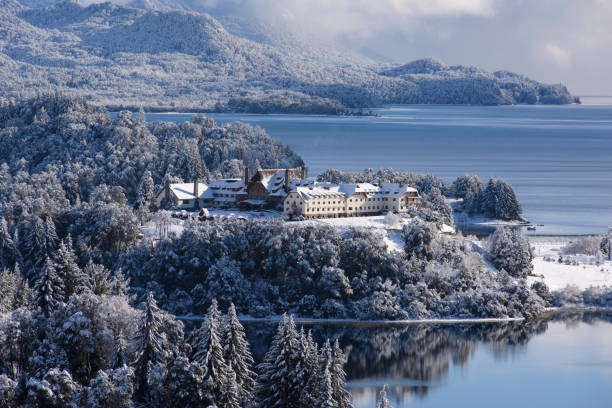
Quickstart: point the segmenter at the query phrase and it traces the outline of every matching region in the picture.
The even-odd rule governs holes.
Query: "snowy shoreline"
[[[455,318],[390,320],[369,320],[347,319],[325,319],[294,317],[293,319],[296,324],[315,325],[364,326],[389,327],[394,326],[403,326],[419,324],[484,324],[514,322],[528,320],[524,317],[488,318]],[[612,307],[582,306],[584,307],[553,307],[547,308],[534,319],[550,317],[566,313],[597,313],[601,312],[608,313],[612,313]],[[283,316],[256,317],[245,315],[239,315],[239,320],[244,323],[279,323],[283,318]],[[178,320],[189,321],[201,321],[206,317],[199,315],[182,315],[180,316],[175,316]]]

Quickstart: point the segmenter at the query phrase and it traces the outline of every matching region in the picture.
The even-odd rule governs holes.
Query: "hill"
[[[139,1],[137,9],[108,2],[84,6],[72,1],[56,2],[46,7],[29,8],[42,3],[35,1],[0,0],[0,80],[5,86],[3,97],[31,96],[41,90],[55,89],[87,98],[100,105],[136,108],[144,104],[149,110],[181,110],[320,113],[344,114],[348,108],[369,107],[392,103],[497,104],[532,103],[571,103],[572,97],[563,85],[545,85],[516,74],[504,72],[490,73],[474,67],[450,66],[431,60],[422,60],[398,67],[391,67],[349,57],[344,60],[337,54],[301,46],[294,40],[266,34],[265,28],[246,25],[226,17],[224,21],[233,28],[231,33],[218,20],[207,14],[172,9],[180,6],[170,4],[162,11],[153,1]]]

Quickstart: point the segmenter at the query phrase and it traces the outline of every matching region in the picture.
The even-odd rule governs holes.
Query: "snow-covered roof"
[[[407,185],[401,185],[397,183],[382,183],[379,190],[376,194],[380,196],[389,197],[399,197],[404,194],[409,192],[418,194],[418,191],[414,188]]]
[[[244,180],[237,178],[230,179],[219,179],[214,181],[210,183],[209,188],[214,189],[243,189],[245,186]]]
[[[286,171],[288,170],[290,179],[300,179],[301,175],[299,169],[265,169],[263,170],[258,170],[254,177],[252,178],[252,182],[260,182],[271,195],[284,195],[283,187]]]
[[[299,194],[302,199],[307,200],[313,198],[327,197],[332,198],[345,198],[356,194],[362,193],[368,196],[391,197],[395,198],[399,197],[408,192],[413,192],[418,194],[417,190],[406,185],[401,186],[397,183],[384,183],[381,187],[368,183],[346,184],[340,184],[318,183],[308,180],[299,180],[302,181],[311,181],[302,185],[297,184],[292,186],[291,192]]]
[[[340,190],[340,186],[331,184],[316,184],[311,186],[301,186],[297,187],[294,191],[305,201],[315,198],[346,198],[345,194]]]
[[[359,183],[357,184],[340,184],[340,190],[349,197],[356,193],[360,193],[373,194],[379,191],[379,187],[373,185],[369,183]]]
[[[175,195],[177,199],[182,200],[189,200],[195,198],[194,191],[194,183],[177,183],[175,184],[170,184],[169,187],[171,192]],[[204,198],[206,192],[208,188],[207,184],[202,183],[198,183],[198,188],[199,198]]]

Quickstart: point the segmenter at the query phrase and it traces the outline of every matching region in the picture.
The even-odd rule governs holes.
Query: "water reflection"
[[[466,370],[478,349],[482,347],[491,355],[497,364],[517,359],[527,354],[527,344],[536,336],[545,333],[551,323],[563,322],[568,329],[581,323],[592,324],[603,322],[608,325],[612,320],[612,314],[589,313],[557,315],[545,319],[519,322],[467,324],[416,324],[405,326],[381,327],[325,325],[304,325],[305,330],[312,330],[314,337],[320,342],[327,338],[337,339],[348,354],[348,361],[346,367],[348,386],[358,407],[373,407],[378,390],[385,384],[389,385],[389,393],[396,406],[406,406],[424,400],[430,392],[446,385],[451,379],[446,378],[453,369]],[[255,359],[260,362],[271,341],[276,326],[268,323],[246,323],[246,327]]]

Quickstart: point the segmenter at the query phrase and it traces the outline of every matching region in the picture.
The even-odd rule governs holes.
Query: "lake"
[[[338,339],[349,358],[345,367],[348,388],[353,397],[355,408],[374,408],[376,396],[384,384],[388,385],[390,399],[394,408],[466,406],[473,408],[484,407],[612,407],[612,314],[599,314],[591,313],[570,315],[526,322],[463,324],[415,324],[398,327],[370,327],[327,325],[306,325],[320,344],[325,338]],[[256,361],[260,362],[272,339],[276,325],[265,323],[245,323]]]
[[[306,161],[311,177],[330,167],[350,171],[386,167],[424,173],[434,173],[449,182],[463,173],[474,173],[486,181],[489,177],[503,178],[513,185],[524,210],[524,215],[534,223],[546,225],[538,228],[537,234],[575,234],[604,233],[612,221],[612,106],[607,98],[584,98],[590,104],[562,106],[453,106],[439,105],[391,106],[373,110],[377,117],[351,117],[284,115],[206,114],[219,122],[239,121],[263,127],[272,136],[292,147]],[[149,114],[146,119],[181,122],[190,119],[191,114]]]

